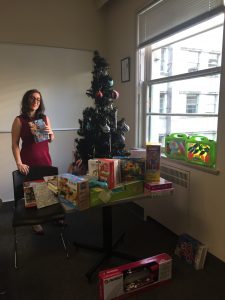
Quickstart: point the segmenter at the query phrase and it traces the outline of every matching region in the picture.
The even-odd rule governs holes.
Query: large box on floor
[[[172,275],[172,259],[167,253],[163,253],[158,255],[138,261],[119,266],[119,267],[106,270],[99,272],[99,300],[121,299],[126,297],[132,294],[137,293],[144,289],[150,288],[166,282],[171,279]]]
[[[93,206],[105,204],[113,201],[122,199],[134,196],[143,193],[144,182],[140,180],[138,181],[129,182],[122,184],[119,185],[115,188],[110,190],[105,188],[99,187],[90,188],[90,206],[93,207]]]

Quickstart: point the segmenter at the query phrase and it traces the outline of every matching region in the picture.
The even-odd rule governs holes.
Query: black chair
[[[35,208],[25,208],[24,202],[23,181],[31,181],[41,179],[46,176],[58,175],[58,168],[51,166],[42,166],[40,167],[34,167],[30,168],[30,172],[27,176],[23,175],[17,170],[12,172],[13,179],[14,195],[14,209],[12,225],[14,230],[15,268],[18,269],[17,246],[18,242],[16,228],[24,226],[29,226],[51,222],[60,222],[65,219],[65,213],[60,203],[54,204],[50,206],[39,209]],[[60,235],[66,254],[67,259],[69,256],[66,245],[63,235],[63,231],[65,226],[62,225]]]

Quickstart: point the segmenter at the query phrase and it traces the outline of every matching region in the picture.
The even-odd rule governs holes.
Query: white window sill
[[[161,160],[162,162],[173,163],[178,165],[182,165],[191,169],[195,169],[204,172],[209,173],[215,175],[217,175],[221,172],[218,169],[214,168],[210,168],[208,167],[195,164],[189,163],[185,161],[181,160],[171,159],[165,156],[165,154],[161,154]]]

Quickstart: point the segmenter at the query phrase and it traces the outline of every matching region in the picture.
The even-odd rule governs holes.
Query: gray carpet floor
[[[88,210],[67,215],[67,227],[65,233],[71,258],[66,259],[59,237],[59,228],[56,224],[45,225],[45,234],[41,236],[33,235],[31,228],[19,228],[19,270],[14,269],[13,233],[11,225],[13,208],[11,203],[4,203],[0,210],[0,286],[6,287],[7,295],[0,295],[0,300],[59,300],[63,299],[70,300],[90,299],[98,300],[98,281],[97,272],[90,283],[84,274],[101,258],[101,254],[90,250],[74,247],[74,241],[78,242],[101,245],[102,229],[101,208],[97,207]],[[177,236],[152,219],[145,221],[141,217],[141,213],[128,204],[113,206],[113,237],[117,237],[121,231],[125,232],[124,240],[118,245],[117,249],[140,258],[148,257],[165,252],[173,257],[173,277],[169,283],[130,297],[128,299],[181,300],[197,300],[201,299],[208,300],[225,300],[225,263],[208,253],[204,269],[197,271],[174,255],[174,250],[177,240]],[[105,269],[127,263],[128,261],[113,257],[102,264],[101,269]]]

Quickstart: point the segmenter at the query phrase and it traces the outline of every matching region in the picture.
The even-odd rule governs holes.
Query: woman
[[[33,89],[26,92],[22,98],[20,115],[16,117],[13,123],[12,128],[12,150],[15,161],[18,169],[22,174],[27,175],[29,172],[29,168],[33,166],[42,166],[40,165],[51,166],[52,164],[51,158],[50,156],[48,142],[52,142],[54,138],[54,134],[51,128],[50,120],[44,113],[45,109],[41,93],[37,89]],[[48,138],[40,142],[35,141],[35,132],[33,129],[33,125],[36,120],[44,120],[44,132],[48,134]],[[43,234],[43,230],[40,224],[33,226],[34,231],[38,234]],[[22,145],[20,150],[20,140],[22,140]]]

